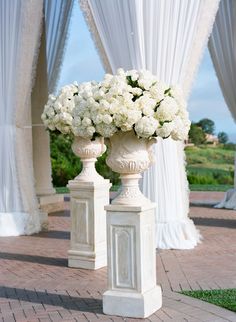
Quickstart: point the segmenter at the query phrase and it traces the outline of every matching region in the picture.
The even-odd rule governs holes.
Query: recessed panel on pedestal
[[[136,282],[135,258],[136,254],[135,235],[135,227],[130,226],[113,226],[111,231],[112,235],[111,240],[112,238],[112,244],[111,246],[113,250],[112,267],[113,284],[112,287],[115,288],[121,288],[136,289],[137,281]]]
[[[72,234],[73,234],[73,239],[75,243],[88,245],[89,243],[89,211],[88,206],[89,208],[88,201],[86,200],[78,200],[73,198],[72,201],[72,212],[77,215],[72,218],[74,222]]]

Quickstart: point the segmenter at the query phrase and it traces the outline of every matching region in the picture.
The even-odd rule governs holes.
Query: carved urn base
[[[104,139],[101,137],[97,137],[94,141],[80,137],[75,137],[74,141],[72,145],[72,149],[75,154],[80,157],[83,167],[81,173],[74,179],[83,182],[99,182],[104,181],[103,177],[97,173],[95,166],[95,162],[97,161],[97,157],[101,156],[106,150],[106,147],[104,143]]]
[[[150,200],[144,196],[142,192],[140,190],[139,184],[139,180],[142,176],[139,174],[128,174],[126,175],[124,174],[120,176],[122,184],[122,188],[120,193],[119,194],[112,202],[112,204],[123,205],[143,205],[150,204]]]

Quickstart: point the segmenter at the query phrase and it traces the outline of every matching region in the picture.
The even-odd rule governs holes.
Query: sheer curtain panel
[[[0,39],[1,43],[0,52],[0,160],[0,182],[1,186],[0,193],[0,236],[13,236],[32,233],[39,231],[39,222],[37,204],[34,191],[34,185],[32,165],[32,157],[30,107],[30,95],[33,79],[33,72],[36,59],[42,15],[43,2],[40,0],[35,1],[27,0],[12,0],[10,1],[0,1]]]
[[[182,86],[186,96],[189,91],[196,71],[214,21],[219,2],[218,0],[103,0],[80,0],[81,6],[92,33],[96,40],[97,47],[104,62],[104,51],[114,74],[119,67],[126,69],[148,69],[160,79],[168,84],[177,84]],[[174,248],[185,249],[192,248],[199,242],[200,236],[193,223],[188,217],[188,187],[185,170],[183,144],[177,143],[170,139],[164,140],[159,139],[155,147],[156,159],[155,165],[144,174],[143,183],[143,190],[150,199],[157,203],[156,216],[157,231],[156,238],[156,245],[160,248]]]
[[[63,196],[56,195],[56,192],[52,184],[50,152],[50,139],[49,134],[42,122],[41,117],[43,110],[48,98],[48,94],[55,91],[60,72],[60,68],[62,64],[63,56],[65,49],[69,23],[74,0],[61,1],[63,0],[44,0],[45,12],[42,30],[41,43],[37,65],[35,82],[31,97],[31,101],[33,134],[33,154],[34,172],[36,191],[40,206],[42,201],[45,204],[57,203],[63,201]],[[42,217],[45,218],[45,214],[41,211]]]
[[[209,40],[209,49],[213,63],[224,98],[234,120],[236,123],[236,93],[235,89],[236,81],[236,0],[223,0],[220,4],[218,13],[216,18],[211,36]],[[220,208],[236,209],[236,170],[235,173],[235,183],[234,188],[227,191],[223,200],[215,207]]]
[[[49,93],[54,92],[60,72],[61,64],[62,66],[63,55],[65,50],[69,24],[74,1],[72,0],[45,0],[45,15],[46,33],[47,55],[47,61],[48,81]]]

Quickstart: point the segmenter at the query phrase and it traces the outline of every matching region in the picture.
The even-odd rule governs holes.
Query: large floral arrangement
[[[102,136],[108,138],[118,131],[124,132],[133,130],[138,137],[143,138],[161,137],[164,138],[170,137],[176,140],[182,140],[186,138],[188,134],[190,123],[186,109],[186,103],[179,88],[172,86],[170,87],[161,82],[148,71],[139,71],[133,70],[125,72],[123,69],[119,69],[116,75],[106,74],[103,81],[99,82],[87,82],[80,85],[74,84],[63,87],[57,97],[50,95],[42,116],[45,125],[51,130],[58,130],[63,133],[71,133],[77,136],[93,139],[97,136]]]

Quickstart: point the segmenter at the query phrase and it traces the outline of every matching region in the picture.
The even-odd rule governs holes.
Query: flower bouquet
[[[102,82],[87,82],[79,85],[75,83],[62,88],[58,96],[50,95],[42,116],[45,126],[52,130],[57,130],[65,134],[70,134],[91,142],[101,137],[110,139],[111,148],[106,162],[113,170],[122,174],[121,178],[128,175],[136,175],[148,168],[151,161],[150,146],[155,142],[154,138],[160,137],[164,139],[169,137],[175,140],[183,140],[187,138],[190,125],[186,104],[180,89],[176,86],[167,86],[148,71],[131,70],[126,72],[120,68],[115,75],[106,74]],[[124,191],[126,196],[129,191],[134,191],[130,187]],[[137,201],[137,196],[132,197]]]

